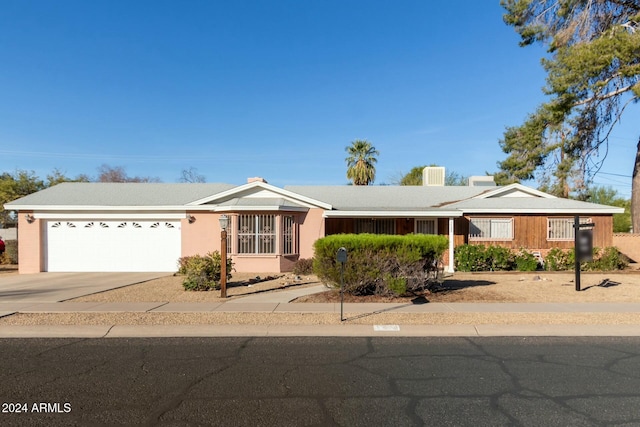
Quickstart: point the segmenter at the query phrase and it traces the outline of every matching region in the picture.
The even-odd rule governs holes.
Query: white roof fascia
[[[624,208],[612,207],[607,209],[589,208],[567,208],[563,209],[543,208],[504,209],[478,208],[463,209],[464,214],[476,213],[491,214],[558,214],[574,215],[579,214],[615,214],[624,213]]]
[[[518,190],[530,194],[534,196],[545,198],[558,198],[552,195],[523,185],[518,183],[514,183],[507,186],[497,188],[488,192],[483,193],[472,198],[477,199],[484,199],[494,197],[500,197],[501,194],[507,193],[513,190]]]
[[[276,206],[218,206],[211,208],[206,209],[214,212],[225,212],[248,211],[276,211],[299,212],[308,212],[309,208],[305,207]]]
[[[135,219],[142,220],[147,219],[151,220],[158,219],[183,219],[189,216],[184,212],[179,213],[173,212],[156,212],[152,213],[144,212],[76,212],[78,211],[71,212],[57,211],[55,212],[34,212],[33,216],[37,219],[126,219]]]
[[[181,211],[192,210],[185,205],[173,206],[111,206],[65,205],[5,205],[5,210],[24,211],[22,210],[43,211],[93,211],[97,212],[104,211]]]
[[[216,200],[233,196],[246,191],[257,187],[277,194],[285,198],[290,201],[310,205],[307,207],[319,207],[325,209],[332,209],[331,205],[324,202],[301,195],[260,181],[255,181],[211,196],[188,203],[186,206],[199,205],[212,202]]]
[[[392,217],[396,218],[411,217],[461,217],[464,212],[457,210],[438,210],[434,211],[326,211],[322,214],[324,218],[339,218],[362,217],[370,218],[373,217]]]

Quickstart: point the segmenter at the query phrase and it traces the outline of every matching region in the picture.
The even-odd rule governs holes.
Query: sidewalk
[[[164,325],[159,326],[139,325],[54,325],[22,326],[0,325],[0,338],[55,337],[93,338],[114,337],[204,337],[239,336],[446,336],[450,337],[509,336],[640,336],[640,325],[454,325],[365,325],[346,322],[334,325]],[[215,312],[222,313],[330,313],[340,317],[341,303],[290,303],[297,297],[322,291],[327,289],[321,285],[306,288],[275,292],[265,292],[214,303],[180,303],[160,302],[126,303],[73,302],[69,301],[51,303],[11,302],[0,302],[0,317],[18,313],[191,313],[195,314]],[[385,313],[411,313],[415,314],[454,313],[640,313],[640,303],[417,303],[344,303],[343,311],[351,315]]]

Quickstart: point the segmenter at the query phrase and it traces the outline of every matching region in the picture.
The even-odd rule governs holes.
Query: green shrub
[[[454,257],[456,270],[469,272],[478,271],[494,271],[505,270],[534,271],[539,268],[539,263],[535,256],[524,249],[516,253],[507,248],[493,246],[473,245],[460,245],[455,250]],[[611,271],[625,269],[628,264],[628,258],[622,254],[615,247],[609,247],[604,249],[594,248],[594,257],[592,262],[581,262],[581,271]],[[565,250],[553,247],[548,253],[544,260],[544,269],[550,271],[560,271],[575,270],[575,253],[573,249]]]
[[[18,240],[6,240],[5,243],[5,251],[0,257],[0,264],[18,264]]]
[[[628,259],[624,254],[620,253],[618,249],[614,247],[608,247],[603,249],[595,248],[594,251],[594,261],[587,264],[590,264],[588,268],[592,270],[603,271],[612,271],[625,269],[628,265]]]
[[[489,271],[489,266],[486,261],[485,251],[485,247],[481,245],[462,245],[455,248],[454,255],[454,261],[456,270],[465,272],[480,271]]]
[[[348,259],[344,267],[345,292],[355,295],[395,295],[405,293],[409,285],[409,280],[418,284],[426,274],[427,269],[440,259],[449,242],[444,236],[426,235],[421,234],[400,236],[394,235],[350,234],[338,234],[319,239],[314,244],[315,255],[312,269],[322,281],[338,286],[341,282],[341,266],[335,258],[339,248],[343,247],[347,249]]]
[[[479,245],[462,245],[455,248],[454,259],[456,270],[469,272],[478,271],[508,271],[516,268],[516,256],[510,249],[493,245],[489,246]]]
[[[198,255],[180,258],[178,261],[179,268],[178,273],[184,275],[183,286],[186,291],[207,291],[220,288],[221,268],[221,255],[217,250],[212,253],[208,253],[204,256]],[[229,257],[227,260],[227,280],[232,277],[233,263]]]
[[[308,275],[313,273],[313,258],[307,259],[303,259],[296,260],[296,262],[293,268],[293,273],[297,275]]]
[[[516,266],[515,254],[508,248],[491,245],[486,248],[486,261],[490,266],[490,271],[507,271],[514,270]]]
[[[613,247],[602,248],[594,248],[593,253],[593,261],[589,262],[582,262],[579,268],[583,271],[610,271],[621,270],[627,267],[629,260],[625,255],[619,252],[617,248]],[[575,269],[575,253],[574,249],[569,249],[565,250],[554,248],[549,252],[545,258],[545,269],[551,271],[563,271]]]
[[[515,261],[517,271],[536,271],[539,267],[539,263],[536,257],[531,253],[521,248],[520,253],[516,254]]]
[[[548,253],[544,259],[544,265],[546,270],[551,271],[563,271],[575,268],[574,267],[574,262],[575,258],[573,254],[573,249],[567,251],[557,248],[552,248]]]
[[[402,277],[394,277],[387,273],[384,276],[384,280],[388,288],[392,292],[397,295],[404,295],[407,291],[407,279]]]

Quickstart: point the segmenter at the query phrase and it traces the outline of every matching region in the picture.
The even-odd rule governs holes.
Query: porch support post
[[[453,217],[449,217],[449,255],[448,270],[446,270],[450,273],[454,273],[454,219]]]

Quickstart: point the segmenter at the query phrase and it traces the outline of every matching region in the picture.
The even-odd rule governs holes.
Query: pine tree
[[[548,48],[549,56],[541,61],[547,73],[547,84],[544,91],[551,99],[539,106],[522,125],[508,128],[500,145],[508,157],[498,164],[501,170],[495,178],[501,183],[533,178],[539,173],[548,190],[566,197],[570,191],[583,195],[587,193],[590,179],[602,164],[597,154],[607,149],[609,134],[620,119],[628,105],[640,99],[640,0],[502,0],[501,4],[507,10],[503,20],[521,35],[521,45],[525,46],[535,43],[544,43]],[[638,147],[638,159],[633,173],[632,210],[634,229],[640,231],[640,141]]]

